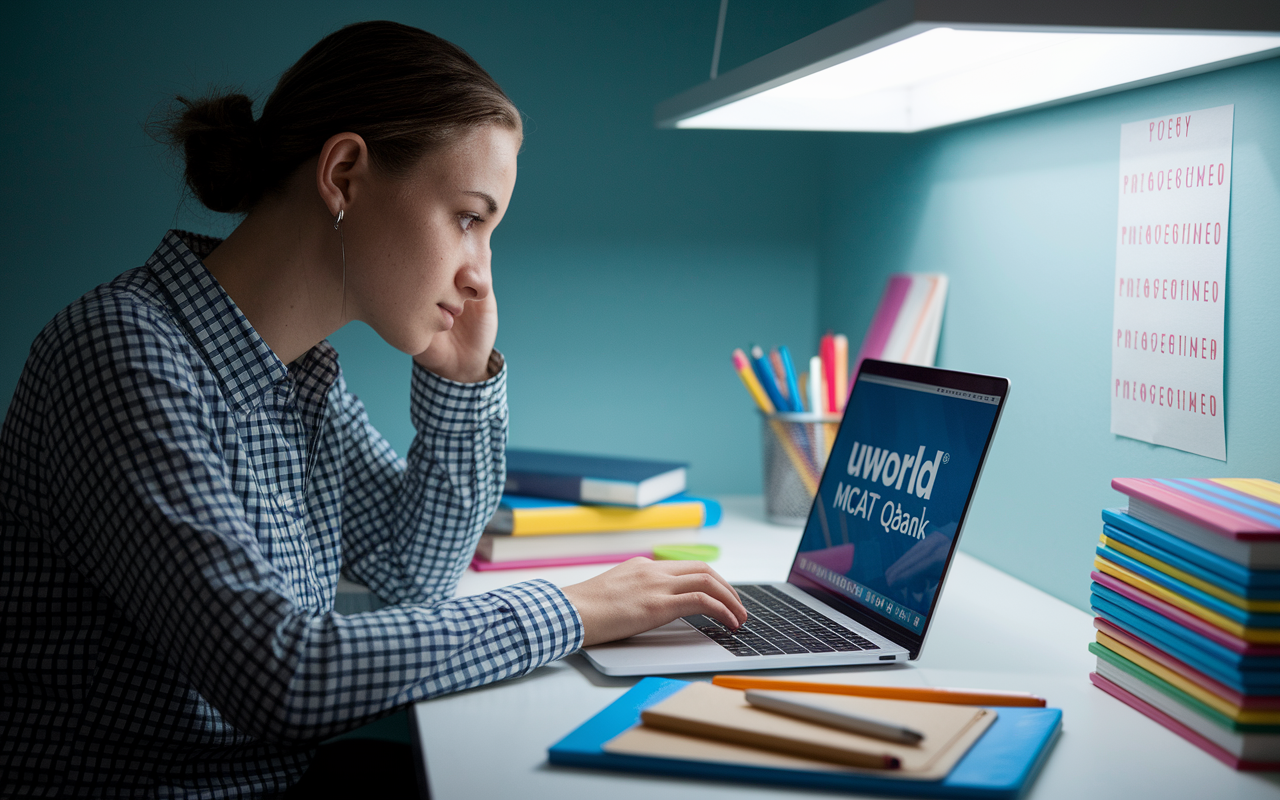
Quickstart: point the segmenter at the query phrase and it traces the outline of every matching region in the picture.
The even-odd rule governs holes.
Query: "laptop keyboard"
[[[736,631],[731,631],[712,618],[701,615],[683,617],[695,628],[735,656],[743,657],[772,655],[845,652],[864,650],[878,650],[878,646],[857,633],[824,616],[769,585],[734,585],[749,615],[749,620]]]

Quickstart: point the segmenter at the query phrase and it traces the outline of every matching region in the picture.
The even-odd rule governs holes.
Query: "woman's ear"
[[[369,161],[367,145],[360,135],[348,131],[331,136],[325,143],[318,158],[316,178],[318,191],[331,216],[336,217],[339,211],[349,207],[360,183],[366,178],[369,172]]]

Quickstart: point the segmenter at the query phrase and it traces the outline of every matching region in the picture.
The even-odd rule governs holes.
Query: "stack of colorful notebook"
[[[507,451],[507,481],[502,501],[480,540],[472,566],[476,570],[510,569],[618,562],[637,556],[649,556],[662,547],[696,545],[700,529],[719,522],[720,508],[716,501],[684,495],[686,468],[685,464],[522,450]]]
[[[1280,770],[1280,483],[1255,479],[1115,479],[1112,486],[1130,497],[1128,510],[1103,510],[1104,530],[1096,552],[1091,601],[1097,634],[1089,649],[1098,657],[1097,672],[1090,675],[1091,682],[1234,768],[1242,770]]]

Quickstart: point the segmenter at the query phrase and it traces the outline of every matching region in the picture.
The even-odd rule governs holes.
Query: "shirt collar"
[[[257,407],[266,391],[289,376],[286,367],[262,339],[201,261],[223,240],[182,231],[170,230],[147,262],[147,266],[169,297],[178,321],[185,327],[189,337],[222,384],[227,399],[240,410],[247,411]]]

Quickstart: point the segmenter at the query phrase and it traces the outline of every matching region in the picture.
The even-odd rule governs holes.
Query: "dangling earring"
[[[345,320],[345,278],[346,274],[345,251],[345,237],[341,226],[344,216],[344,210],[340,209],[335,219],[333,227],[340,233],[340,242],[342,258],[342,300],[341,315]]]

